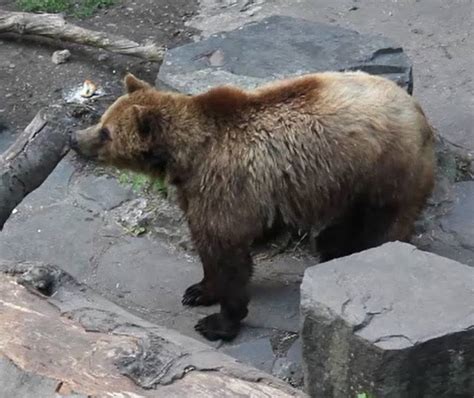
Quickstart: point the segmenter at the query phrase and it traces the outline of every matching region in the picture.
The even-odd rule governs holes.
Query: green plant
[[[357,398],[374,398],[373,396],[367,393],[363,392],[364,393],[358,393],[356,397]]]
[[[116,0],[17,0],[17,5],[21,10],[31,12],[42,12],[57,13],[61,12],[81,18],[89,17],[97,10],[101,8],[107,8],[114,4]]]
[[[89,17],[94,14],[95,11],[99,9],[107,8],[111,6],[115,3],[115,0],[85,0],[81,1],[76,1],[76,7],[73,13],[76,17],[83,18]]]
[[[152,190],[156,192],[158,192],[164,196],[167,196],[167,187],[166,182],[162,179],[157,179],[152,182]]]
[[[63,12],[67,10],[70,6],[70,0],[17,0],[17,5],[21,10],[31,12],[48,12],[52,13]]]
[[[152,180],[147,176],[142,174],[130,172],[120,172],[118,178],[119,182],[124,185],[130,185],[133,191],[138,193],[141,192],[147,192],[158,193],[164,196],[168,195],[167,194],[167,185],[163,179],[158,179]]]

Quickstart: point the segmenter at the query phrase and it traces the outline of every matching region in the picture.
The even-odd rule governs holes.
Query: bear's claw
[[[182,300],[182,304],[188,306],[209,306],[217,303],[217,299],[213,296],[207,293],[205,288],[202,282],[193,285],[187,288],[183,296]]]
[[[220,339],[227,341],[234,339],[237,335],[240,329],[240,322],[236,322],[223,317],[221,313],[216,313],[208,316],[199,320],[194,329],[207,339],[213,341]]]

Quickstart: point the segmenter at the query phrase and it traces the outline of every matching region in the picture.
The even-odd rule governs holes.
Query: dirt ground
[[[116,55],[105,51],[78,46],[47,39],[38,39],[5,34],[0,36],[0,135],[2,130],[19,131],[27,125],[42,106],[60,100],[66,91],[80,84],[87,78],[105,88],[106,94],[116,95],[119,88],[118,82],[126,70],[132,72],[153,83],[159,68],[159,64],[142,60],[138,58]],[[141,42],[152,40],[156,43],[170,48],[190,41],[195,31],[184,26],[184,21],[193,15],[196,9],[196,2],[185,0],[168,0],[164,1],[144,0],[139,1],[127,0],[118,0],[116,6],[98,12],[90,18],[83,20],[67,16],[67,21],[87,28],[121,35],[135,41]],[[68,63],[58,65],[52,64],[51,55],[55,50],[68,48],[72,55]],[[17,11],[14,0],[0,0],[0,9]]]

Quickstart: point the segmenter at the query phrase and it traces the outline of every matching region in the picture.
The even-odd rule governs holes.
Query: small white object
[[[92,97],[95,93],[97,89],[96,85],[91,81],[89,80],[85,80],[83,86],[83,87],[80,93],[81,97],[88,98]]]

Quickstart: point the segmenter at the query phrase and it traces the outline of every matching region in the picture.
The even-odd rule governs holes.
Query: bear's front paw
[[[193,306],[209,306],[217,303],[217,300],[215,296],[206,291],[205,285],[201,282],[193,285],[187,288],[183,296],[182,301],[182,305]]]
[[[240,329],[240,322],[233,321],[226,318],[220,313],[215,313],[199,320],[195,326],[195,330],[197,331],[207,339],[213,341],[220,339],[227,341],[234,339],[237,335]]]

